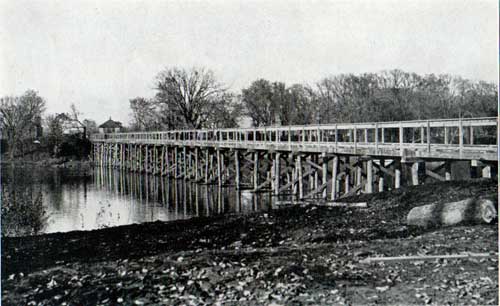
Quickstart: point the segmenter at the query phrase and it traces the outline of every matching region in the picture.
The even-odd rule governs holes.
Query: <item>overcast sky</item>
[[[176,66],[185,67],[202,66],[214,70],[219,79],[237,93],[257,78],[265,78],[273,81],[314,83],[321,78],[332,74],[373,72],[396,68],[419,73],[448,73],[478,80],[497,81],[498,57],[498,5],[496,0],[443,1],[214,1],[188,2],[184,1],[10,1],[0,0],[0,96],[21,94],[28,88],[37,90],[48,102],[47,113],[68,111],[72,102],[83,112],[83,117],[94,119],[99,124],[110,117],[125,123],[130,121],[129,99],[138,96],[153,97],[153,79],[162,68]]]

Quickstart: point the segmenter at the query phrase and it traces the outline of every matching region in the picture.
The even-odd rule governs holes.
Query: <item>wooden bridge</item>
[[[256,191],[271,191],[276,195],[294,195],[297,199],[320,198],[332,200],[362,192],[368,193],[410,185],[446,180],[496,176],[498,156],[497,143],[497,117],[489,118],[477,118],[346,124],[337,124],[226,129],[185,130],[130,133],[96,134],[92,136],[94,162],[101,167],[115,167],[124,170],[165,176],[208,184],[217,183],[221,186],[225,184]]]

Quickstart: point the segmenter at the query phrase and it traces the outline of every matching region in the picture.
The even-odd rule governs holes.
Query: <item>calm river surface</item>
[[[270,194],[254,194],[248,191],[237,191],[229,186],[220,188],[216,185],[203,185],[155,176],[94,168],[84,175],[68,169],[35,168],[23,167],[10,167],[2,166],[2,191],[15,190],[19,194],[23,190],[32,189],[41,191],[43,207],[45,211],[43,221],[36,232],[41,233],[66,232],[76,230],[91,230],[107,227],[160,220],[167,221],[228,213],[246,213],[259,210],[267,210],[270,206]]]

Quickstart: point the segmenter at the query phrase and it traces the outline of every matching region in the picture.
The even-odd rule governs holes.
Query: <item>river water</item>
[[[2,201],[2,233],[11,236],[73,231],[78,230],[91,230],[122,225],[160,220],[167,221],[231,213],[247,213],[270,208],[271,198],[269,193],[255,194],[249,191],[238,191],[231,187],[219,187],[215,185],[205,185],[162,177],[114,170],[105,170],[95,168],[84,173],[68,169],[13,167],[3,166],[1,175],[2,181],[2,193],[7,200],[5,193],[13,194],[16,198],[14,202],[21,203],[21,196],[29,197],[28,203],[35,202],[33,194],[41,194],[41,210],[30,211],[37,204],[28,204],[24,209],[9,210],[5,216],[4,208],[8,201]],[[8,213],[22,215],[10,217]],[[26,221],[26,215],[31,217]]]

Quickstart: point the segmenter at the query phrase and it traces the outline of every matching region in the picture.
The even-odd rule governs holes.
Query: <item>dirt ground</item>
[[[409,229],[405,224],[406,215],[412,207],[430,203],[460,200],[472,196],[496,196],[498,182],[491,180],[476,180],[464,182],[450,182],[412,187],[388,192],[353,197],[345,201],[368,201],[369,208],[331,208],[315,206],[285,208],[277,210],[250,214],[125,226],[87,232],[56,233],[34,237],[12,238],[2,237],[2,305],[203,305],[226,304],[258,305],[347,304],[357,305],[378,304],[498,305],[498,225],[465,225],[436,229]],[[367,257],[384,256],[459,254],[463,252],[492,253],[490,257],[447,260],[411,261],[367,264],[360,262]]]

